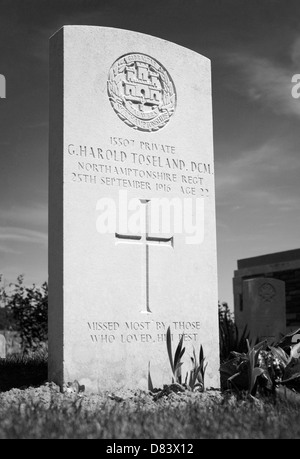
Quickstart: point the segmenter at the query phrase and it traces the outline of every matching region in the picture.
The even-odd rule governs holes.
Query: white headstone
[[[272,278],[255,278],[243,281],[243,293],[239,311],[235,311],[235,317],[238,328],[241,334],[246,324],[251,338],[257,338],[261,340],[267,339],[271,343],[276,342],[282,335],[286,333],[286,313],[285,286],[285,282]]]
[[[6,359],[4,358],[6,358],[6,339],[4,335],[0,334],[0,358]]]
[[[219,352],[215,206],[210,61],[199,54],[164,40],[134,32],[102,27],[66,26],[57,32],[50,40],[50,123],[49,306],[49,379],[59,383],[77,380],[89,391],[120,388],[146,388],[149,362],[154,386],[159,387],[172,381],[166,346],[166,331],[170,325],[173,339],[173,353],[182,333],[186,350],[183,376],[188,369],[194,346],[197,353],[202,343],[207,364],[206,386],[219,387]]]

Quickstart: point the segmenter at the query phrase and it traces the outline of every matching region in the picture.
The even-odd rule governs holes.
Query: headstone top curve
[[[169,40],[151,35],[152,34],[146,34],[142,32],[136,31],[132,31],[127,29],[123,29],[116,27],[99,26],[91,25],[64,25],[61,27],[50,36],[50,39],[60,32],[64,32],[65,30],[78,29],[85,30],[83,29],[89,30],[96,29],[105,31],[118,32],[126,34],[148,37],[152,39],[162,43],[164,42],[171,45],[175,46],[183,51],[194,54],[201,58],[209,63],[212,61],[207,57],[198,52]]]

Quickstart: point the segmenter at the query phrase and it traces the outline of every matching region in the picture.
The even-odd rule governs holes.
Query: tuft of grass
[[[154,388],[151,376],[150,369],[150,360],[148,363],[148,390],[151,392],[155,391],[154,390]]]
[[[203,346],[200,344],[199,359],[197,359],[195,349],[193,349],[193,357],[191,357],[193,367],[191,371],[186,375],[186,383],[187,387],[191,390],[199,389],[201,391],[205,391],[205,386],[204,382],[205,374],[208,363],[204,365],[205,359],[204,355]]]
[[[186,349],[182,347],[183,343],[183,334],[177,346],[174,357],[174,359],[172,353],[171,336],[170,325],[167,330],[166,339],[167,348],[169,359],[170,364],[173,376],[172,379],[172,383],[177,383],[181,384],[181,367],[183,363],[181,360]]]

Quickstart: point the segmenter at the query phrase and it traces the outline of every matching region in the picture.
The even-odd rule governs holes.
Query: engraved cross
[[[157,237],[149,236],[148,232],[149,230],[149,208],[148,204],[150,200],[141,199],[140,202],[144,205],[143,207],[144,221],[145,225],[144,227],[145,231],[140,235],[129,235],[125,234],[115,233],[116,240],[116,244],[123,243],[129,243],[141,245],[143,246],[142,255],[142,303],[144,304],[144,308],[140,313],[153,313],[150,309],[149,292],[149,245],[160,245],[173,248],[174,244],[174,240],[173,236],[169,238]]]

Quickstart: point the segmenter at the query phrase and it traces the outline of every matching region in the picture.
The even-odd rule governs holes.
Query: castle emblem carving
[[[262,284],[259,290],[259,295],[263,301],[268,302],[269,302],[273,301],[275,294],[276,296],[276,291],[274,287],[269,283],[265,283],[263,284]]]
[[[113,108],[116,113],[126,124],[135,129],[149,132],[158,130],[162,128],[168,123],[176,108],[176,92],[174,84],[170,76],[167,71],[159,62],[147,55],[138,53],[130,53],[121,57],[114,62],[109,72],[108,82],[107,87],[109,99]]]

